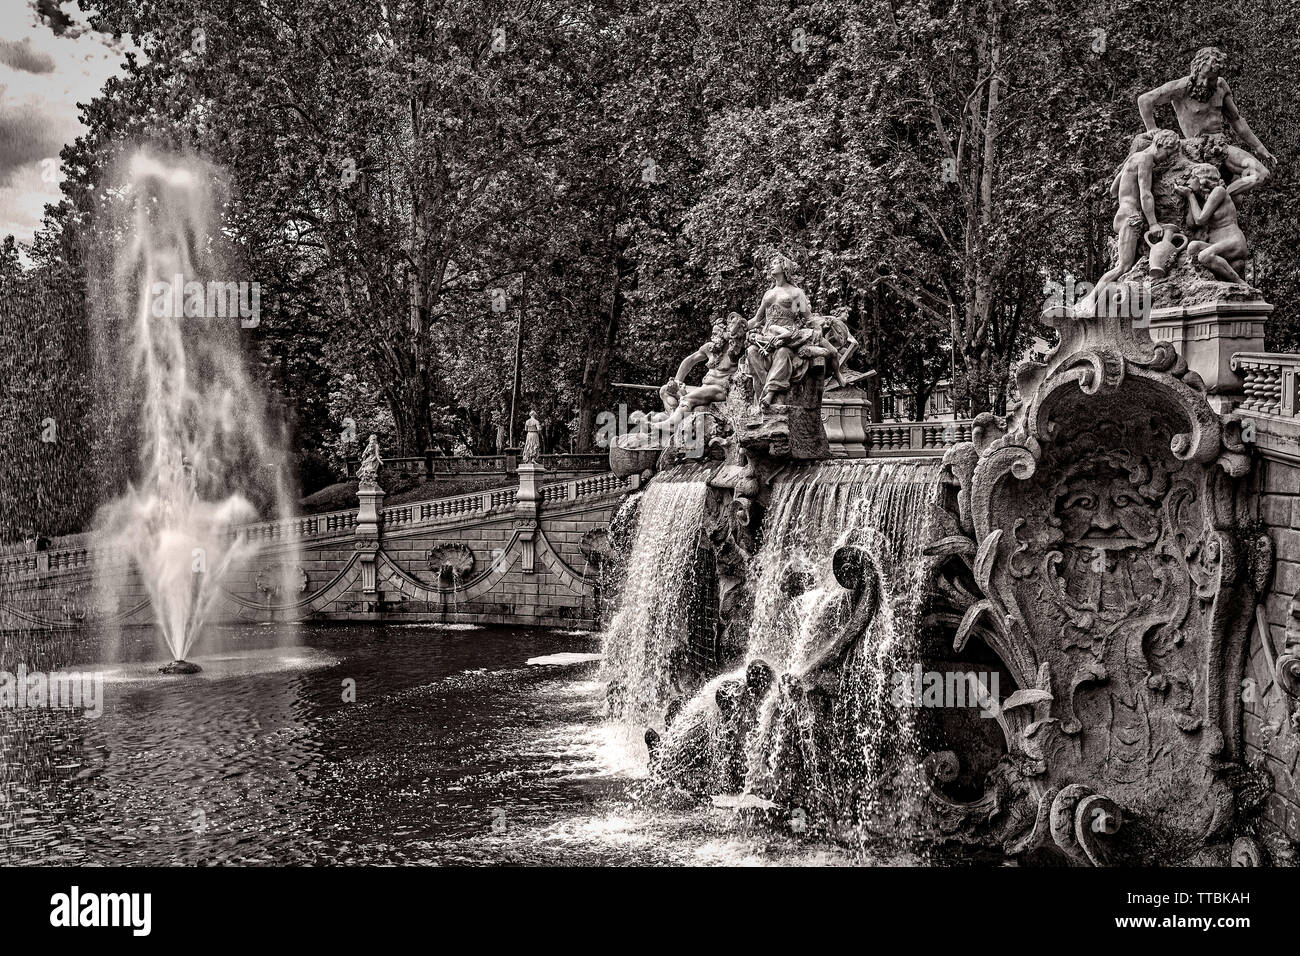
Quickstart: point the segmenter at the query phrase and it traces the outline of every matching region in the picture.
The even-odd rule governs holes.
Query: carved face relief
[[[1096,618],[1114,622],[1156,602],[1164,591],[1159,557],[1153,552],[1161,532],[1163,491],[1168,483],[1150,481],[1151,466],[1142,459],[1125,460],[1114,454],[1093,454],[1066,467],[1064,476],[1053,486],[1050,524],[1055,528],[1059,551],[1049,556],[1048,564],[1054,572],[1056,590],[1069,624],[1083,632],[1078,636],[1086,644],[1103,635],[1095,629]]]
[[[1142,492],[1125,471],[1109,461],[1104,460],[1087,465],[1068,480],[1056,496],[1054,507],[1066,543],[1073,546],[1110,552],[1143,547],[1154,543],[1159,531],[1158,498]]]

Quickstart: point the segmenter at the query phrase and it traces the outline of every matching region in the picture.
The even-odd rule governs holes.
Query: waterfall
[[[746,787],[835,818],[896,829],[906,826],[910,802],[921,792],[920,747],[912,709],[894,707],[889,698],[895,672],[907,672],[918,655],[918,626],[929,561],[922,553],[929,536],[938,471],[938,461],[897,459],[832,463],[777,479],[754,575],[755,608],[746,658],[766,660],[778,674],[802,674],[816,648],[833,639],[849,621],[847,594],[834,578],[830,560],[837,546],[854,545],[867,551],[881,574],[881,603],[867,631],[853,647],[830,689],[829,713],[818,713],[818,705],[792,683],[774,689],[764,700],[755,731],[745,743],[748,753]]]
[[[830,827],[904,834],[922,788],[920,743],[913,712],[890,701],[894,673],[907,672],[919,654],[918,625],[930,561],[922,554],[929,537],[939,469],[936,459],[888,459],[829,462],[789,468],[774,478],[758,551],[748,571],[753,610],[743,663],[733,671],[711,679],[675,714],[657,750],[658,774],[700,796],[746,791],[761,805],[798,809]],[[686,640],[686,610],[692,603],[694,556],[707,498],[701,476],[654,481],[646,492],[629,567],[629,583],[605,646],[610,680],[621,687],[619,717],[657,725],[665,704],[683,689],[677,674]],[[864,633],[851,632],[863,610],[833,575],[832,557],[841,545],[865,550],[880,576],[878,607]]]
[[[647,725],[662,725],[665,707],[681,695],[680,680],[689,633],[691,609],[700,578],[696,564],[708,490],[706,469],[694,466],[655,477],[641,496],[637,528],[617,611],[605,634],[602,679],[607,682],[610,716]]]
[[[832,609],[842,590],[832,575],[831,558],[836,547],[849,544],[863,547],[871,554],[886,581],[886,599],[877,617],[894,619],[919,599],[924,580],[922,551],[938,469],[937,462],[904,459],[837,461],[777,477],[753,574],[754,608],[747,657],[764,659],[780,673],[803,665],[812,639],[840,622]],[[895,620],[901,628],[911,620]]]

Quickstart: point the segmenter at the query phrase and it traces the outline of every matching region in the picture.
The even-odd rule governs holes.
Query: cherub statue
[[[845,321],[833,315],[814,316],[819,326],[824,343],[834,349],[834,356],[828,357],[826,390],[845,387],[860,380],[874,375],[875,371],[859,372],[849,372],[847,362],[857,351],[859,344]]]
[[[1082,305],[1096,301],[1106,287],[1133,268],[1138,258],[1139,240],[1143,233],[1158,227],[1154,188],[1154,177],[1157,170],[1167,165],[1178,154],[1180,139],[1172,130],[1149,130],[1137,135],[1132,142],[1129,154],[1118,170],[1110,188],[1110,195],[1119,201],[1113,222],[1117,240],[1117,259],[1115,265],[1103,275]]]
[[[1225,186],[1219,170],[1212,164],[1204,163],[1193,166],[1189,172],[1189,183],[1176,185],[1176,190],[1187,198],[1189,209],[1187,217],[1189,224],[1205,230],[1207,239],[1191,241],[1187,247],[1188,255],[1196,257],[1197,261],[1222,281],[1245,285],[1240,273],[1244,267],[1247,250],[1246,238],[1238,223],[1238,213],[1229,187]]]
[[[1227,58],[1217,47],[1204,47],[1197,51],[1191,62],[1190,75],[1172,80],[1141,95],[1138,100],[1139,111],[1147,130],[1156,130],[1155,110],[1165,103],[1173,107],[1182,134],[1194,155],[1206,145],[1215,151],[1222,150],[1223,164],[1234,179],[1226,188],[1233,194],[1264,186],[1271,178],[1270,166],[1276,159],[1256,136],[1238,110],[1230,86],[1221,73]],[[1223,141],[1225,123],[1250,151]]]
[[[377,488],[377,478],[378,472],[383,463],[380,453],[376,434],[371,433],[356,474],[361,488]]]

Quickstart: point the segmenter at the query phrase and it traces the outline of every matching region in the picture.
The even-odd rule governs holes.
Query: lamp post
[[[515,425],[521,382],[522,332],[527,300],[527,271],[521,273],[521,287],[520,308],[516,334],[513,373],[509,418],[507,447],[515,448]]]

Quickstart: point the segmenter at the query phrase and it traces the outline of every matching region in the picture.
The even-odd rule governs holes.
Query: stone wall
[[[1247,421],[1254,421],[1260,455],[1259,516],[1273,545],[1274,558],[1268,595],[1256,611],[1256,622],[1252,629],[1242,693],[1244,712],[1244,733],[1247,763],[1266,771],[1273,781],[1273,791],[1267,798],[1261,823],[1264,837],[1286,834],[1292,841],[1300,841],[1300,726],[1295,718],[1296,702],[1287,695],[1277,680],[1278,660],[1285,650],[1300,588],[1300,443],[1300,427],[1283,419],[1240,412]],[[1274,839],[1274,852],[1287,857],[1288,849]]]

